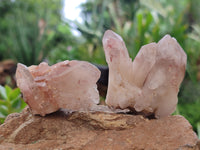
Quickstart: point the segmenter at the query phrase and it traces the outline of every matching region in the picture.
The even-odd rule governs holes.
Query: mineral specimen
[[[57,110],[60,108],[68,109],[73,111],[82,110],[89,110],[96,106],[99,102],[99,95],[97,89],[96,83],[100,76],[100,71],[96,67],[91,64],[87,62],[82,61],[78,61],[72,60],[74,61],[67,61],[61,62],[51,66],[44,62],[37,66],[33,66],[27,67],[24,65],[19,63],[17,66],[16,77],[18,86],[21,90],[24,99],[31,109],[33,114],[39,114],[44,116]]]
[[[186,61],[187,57],[185,53],[176,40],[168,35],[164,36],[158,43],[151,43],[146,45],[142,47],[135,58],[133,62],[129,56],[128,52],[122,38],[119,35],[109,30],[105,32],[103,39],[103,45],[106,57],[107,62],[109,67],[109,82],[107,95],[106,102],[110,107],[123,109],[128,108],[133,111],[139,112],[145,115],[150,115],[154,114],[156,118],[163,117],[171,114],[176,109],[177,101],[178,101],[177,96],[179,89],[179,87],[184,77],[186,65]]]

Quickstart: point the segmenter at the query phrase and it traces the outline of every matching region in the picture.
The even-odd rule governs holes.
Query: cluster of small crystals
[[[48,66],[48,64],[44,62],[37,66],[33,66],[27,67],[24,65],[19,63],[17,67],[16,76],[18,86],[21,90],[24,99],[31,109],[33,114],[39,114],[43,116],[50,113],[54,112],[61,108],[64,108],[75,111],[86,110],[90,110],[94,106],[99,103],[99,94],[97,90],[97,86],[96,83],[100,76],[100,71],[96,67],[91,64],[87,62],[81,61],[63,61],[52,66]]]
[[[146,45],[142,47],[135,58],[133,62],[129,56],[128,52],[122,38],[119,35],[109,30],[105,32],[103,39],[103,45],[106,57],[107,62],[109,67],[109,83],[107,95],[106,100],[107,105],[114,108],[119,108],[123,109],[128,108],[135,111],[143,113],[144,115],[148,115],[155,114],[155,118],[163,117],[169,115],[175,111],[178,100],[177,96],[179,89],[179,87],[184,77],[186,65],[186,60],[187,58],[185,53],[177,42],[176,39],[172,38],[168,35],[164,36],[158,43],[151,43]]]

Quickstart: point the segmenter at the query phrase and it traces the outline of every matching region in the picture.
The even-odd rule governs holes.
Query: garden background
[[[180,114],[186,117],[192,125],[194,130],[200,135],[200,8],[200,0],[181,0],[181,1],[167,0],[88,0],[80,5],[82,21],[72,20],[63,17],[62,11],[64,0],[0,0],[0,92],[0,120],[2,124],[7,115],[13,112],[20,112],[26,106],[21,97],[20,91],[16,86],[14,78],[17,61],[29,66],[34,64],[36,65],[43,61],[47,61],[50,65],[65,60],[72,60],[72,59],[88,61],[95,64],[107,65],[105,59],[101,40],[105,30],[110,29],[122,36],[128,48],[130,56],[134,59],[141,46],[153,42],[158,42],[165,34],[169,34],[175,37],[187,54],[188,58],[185,78],[181,86],[178,97],[179,101],[175,114]],[[79,34],[74,34],[74,29],[78,30]]]

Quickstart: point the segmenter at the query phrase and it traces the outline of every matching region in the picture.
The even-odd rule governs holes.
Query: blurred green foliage
[[[197,127],[200,117],[200,111],[199,107],[200,105],[200,101],[194,101],[196,102],[180,103],[178,106],[179,114],[184,116],[193,126],[193,127],[195,130],[196,131],[197,131]]]
[[[124,0],[89,0],[81,6],[83,10],[82,12],[83,24],[76,21],[74,23],[76,24],[77,28],[87,40],[85,44],[88,48],[92,48],[88,50],[92,53],[94,59],[96,57],[95,52],[98,50],[102,51],[102,44],[101,42],[103,34],[108,28],[113,30],[123,37],[129,51],[130,55],[134,58],[142,45],[152,42],[158,42],[165,34],[169,34],[175,37],[183,47],[187,36],[186,32],[188,25],[183,22],[184,14],[183,16],[185,10],[182,7],[178,14],[174,6],[173,2],[169,3],[163,3],[163,5],[160,1],[152,0],[148,1],[138,0]],[[105,60],[103,54],[102,56],[102,60]]]
[[[0,123],[3,123],[7,115],[8,115],[15,112],[21,112],[26,105],[26,103],[22,100],[20,92],[20,89],[18,88],[12,89],[11,87],[7,86],[4,87],[0,85]]]
[[[48,55],[48,60],[50,64],[53,64],[62,61],[67,60],[78,59],[80,60],[81,58],[79,57],[82,57],[88,54],[82,54],[76,49],[78,41],[76,40],[72,34],[70,29],[68,25],[64,24],[58,24],[55,28],[55,30],[52,30],[49,37],[53,39],[50,39],[51,43],[49,46],[50,51]]]
[[[12,58],[18,62],[28,65],[38,64],[46,58],[49,52],[56,47],[58,49],[58,43],[64,41],[66,42],[61,44],[66,45],[72,41],[70,38],[72,35],[70,31],[69,26],[61,21],[60,11],[61,7],[61,0],[52,0],[48,1],[46,0],[42,1],[38,0],[30,0],[26,1],[22,0],[14,0],[16,1],[8,0],[0,0],[0,7],[1,15],[0,20],[1,24],[0,29],[0,59]],[[68,31],[66,34],[66,29]],[[63,31],[62,25],[64,29]],[[65,34],[65,36],[62,35]]]
[[[197,129],[198,137],[200,140],[200,122],[197,123]]]

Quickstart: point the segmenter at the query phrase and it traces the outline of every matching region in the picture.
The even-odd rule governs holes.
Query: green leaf
[[[23,101],[25,100],[21,100],[21,109],[23,109],[28,105]]]
[[[142,19],[143,17],[141,13],[138,13],[137,16],[137,28],[140,35],[142,34],[142,27],[143,29],[142,24]]]
[[[6,105],[7,103],[8,102],[4,100],[0,100],[0,105]]]
[[[0,93],[1,97],[5,100],[7,100],[7,96],[6,91],[4,87],[0,85]]]
[[[10,98],[8,96],[12,90],[12,88],[6,85],[5,87],[7,98]]]
[[[153,20],[153,18],[150,12],[147,14],[146,23],[144,27],[144,31],[147,31],[149,28],[149,26]]]
[[[13,90],[9,93],[9,95],[8,96],[11,101],[13,101],[19,98],[20,96],[20,90],[21,89],[17,88]]]
[[[6,118],[6,114],[5,116],[4,114],[0,112],[0,118]]]
[[[6,106],[2,105],[0,105],[0,111],[3,115],[7,116],[8,114],[8,108]]]
[[[5,119],[6,118],[0,118],[0,123],[3,123]]]
[[[18,99],[16,99],[11,102],[12,108],[17,109],[19,109],[21,106],[21,101],[19,97]]]

